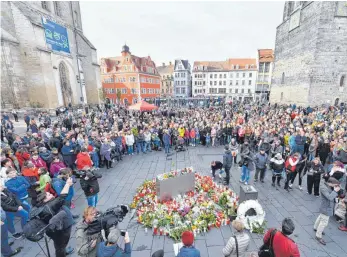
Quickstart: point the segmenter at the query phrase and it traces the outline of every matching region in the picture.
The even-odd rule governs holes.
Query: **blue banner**
[[[42,17],[42,21],[45,31],[45,36],[47,44],[51,44],[52,50],[57,51],[63,52],[70,53],[68,37],[67,30],[66,28],[59,25],[49,20],[44,17]]]

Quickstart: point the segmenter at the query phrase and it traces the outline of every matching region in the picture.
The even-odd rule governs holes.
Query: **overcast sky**
[[[257,56],[257,49],[264,48],[274,48],[275,43],[276,27],[281,24],[284,2],[144,2],[86,2],[80,1],[83,28],[84,33],[97,49],[99,58],[104,57],[119,56],[121,49],[125,42],[130,48],[131,53],[141,57],[150,55],[158,67],[163,62],[168,62],[178,58],[188,59],[192,65],[194,61],[220,61],[229,58],[248,58]]]

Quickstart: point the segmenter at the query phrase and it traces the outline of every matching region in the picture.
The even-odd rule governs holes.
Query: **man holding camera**
[[[128,233],[129,232],[121,231],[117,228],[113,228],[110,232],[107,238],[107,242],[100,242],[98,246],[97,255],[97,257],[105,257],[109,256],[122,257],[130,257],[131,255],[131,246],[130,239]]]
[[[321,244],[326,245],[326,242],[323,240],[322,235],[324,235],[323,229],[324,231],[325,227],[327,227],[329,221],[329,217],[334,215],[333,214],[335,201],[336,196],[337,197],[341,190],[340,186],[340,182],[336,179],[332,177],[330,177],[326,183],[321,188],[322,201],[321,203],[320,210],[320,214],[317,219],[314,225],[314,229],[316,232],[316,238]]]
[[[96,253],[97,245],[101,240],[102,238],[101,231],[98,233],[91,235],[87,235],[87,229],[89,225],[90,224],[94,221],[98,213],[97,209],[94,207],[90,206],[86,208],[85,209],[83,215],[83,220],[77,223],[76,228],[76,245],[77,253],[79,256],[92,257],[96,257]]]

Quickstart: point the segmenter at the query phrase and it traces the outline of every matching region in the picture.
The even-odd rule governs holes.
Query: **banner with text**
[[[44,17],[42,17],[42,21],[44,28],[45,32],[45,36],[47,44],[51,44],[52,50],[57,51],[63,52],[70,53],[68,37],[67,30],[66,28],[59,25],[51,21]]]

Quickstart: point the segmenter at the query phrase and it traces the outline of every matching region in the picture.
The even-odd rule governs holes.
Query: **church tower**
[[[347,7],[346,2],[304,1],[287,1],[284,6],[282,23],[278,26],[276,31],[275,58],[270,97],[271,103],[294,103],[305,106],[327,103],[332,105],[347,101],[347,46],[346,42],[347,28]]]

